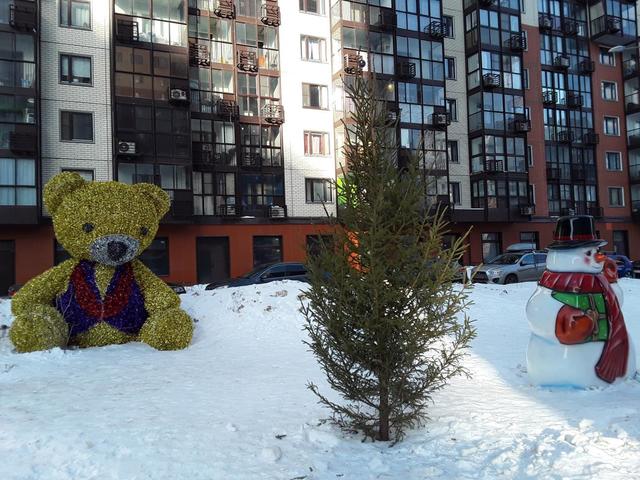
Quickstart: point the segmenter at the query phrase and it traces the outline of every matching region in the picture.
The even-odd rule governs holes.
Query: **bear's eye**
[[[87,223],[83,224],[82,228],[84,232],[89,233],[94,230],[94,225],[90,223]]]
[[[149,232],[148,228],[144,227],[141,227],[140,229],[140,233],[142,236],[146,236]]]

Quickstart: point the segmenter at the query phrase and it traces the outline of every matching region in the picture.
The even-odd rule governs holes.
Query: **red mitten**
[[[557,314],[555,331],[557,339],[563,344],[576,344],[581,343],[588,339],[593,333],[595,329],[596,323],[594,312],[589,311],[585,314],[582,310],[577,309],[568,305],[564,305]]]

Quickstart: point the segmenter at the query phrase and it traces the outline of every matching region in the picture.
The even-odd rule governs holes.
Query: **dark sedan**
[[[224,282],[214,283],[207,285],[206,290],[211,290],[222,286],[234,287],[265,283],[278,280],[292,280],[308,282],[307,271],[304,264],[295,262],[278,262],[259,266],[250,272],[238,278],[228,280]]]

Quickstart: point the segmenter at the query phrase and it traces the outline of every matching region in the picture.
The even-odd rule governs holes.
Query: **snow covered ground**
[[[328,414],[304,386],[309,379],[328,390],[314,359],[302,342],[304,335],[298,297],[302,283],[277,283],[208,292],[196,287],[182,297],[184,307],[197,321],[193,346],[181,352],[159,352],[141,344],[15,355],[5,332],[0,330],[0,473],[1,480],[116,479],[209,479],[496,479],[500,478],[589,479],[640,479],[640,384],[636,379],[601,390],[542,389],[528,385],[525,356],[529,333],[523,307],[534,288],[533,283],[504,286],[478,285],[473,289],[471,314],[479,333],[467,362],[474,378],[459,378],[436,396],[428,427],[410,432],[405,441],[391,448],[382,443],[362,443],[360,437],[346,435],[323,420]],[[640,345],[640,280],[622,280],[626,300],[623,311],[632,334]],[[9,301],[0,301],[0,324],[10,324]]]

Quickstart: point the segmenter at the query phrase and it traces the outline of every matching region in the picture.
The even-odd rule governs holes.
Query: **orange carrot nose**
[[[607,257],[606,254],[599,252],[594,255],[596,262],[601,263],[605,261]]]

